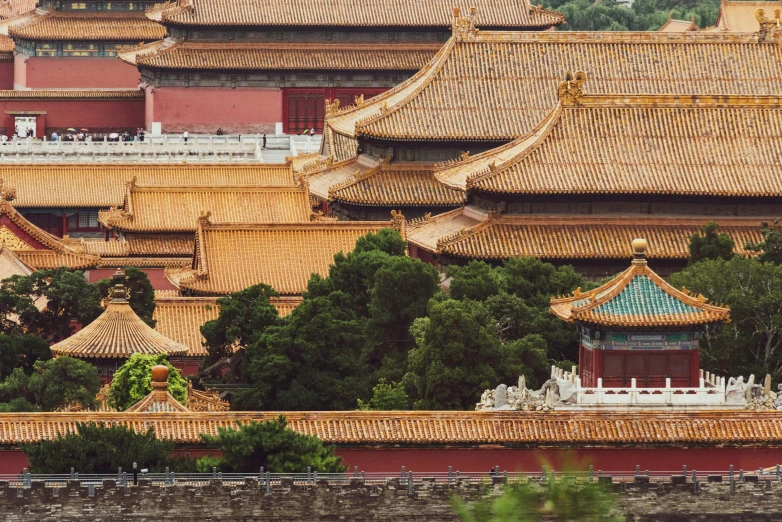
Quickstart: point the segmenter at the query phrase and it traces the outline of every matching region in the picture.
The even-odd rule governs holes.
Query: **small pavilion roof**
[[[44,14],[36,14],[19,23],[10,25],[8,32],[10,36],[31,40],[54,41],[125,41],[137,43],[145,41],[153,41],[165,38],[166,28],[146,17],[143,13],[123,12],[92,12],[88,14],[77,12],[50,11]]]
[[[254,284],[263,283],[271,286],[282,295],[299,295],[305,290],[308,281],[313,273],[326,275],[336,253],[353,251],[356,240],[365,234],[389,227],[401,229],[404,223],[400,213],[392,222],[358,222],[318,221],[295,223],[270,223],[252,224],[232,223],[212,224],[207,217],[199,220],[196,236],[195,254],[192,269],[184,271],[166,270],[167,277],[185,292],[204,295],[226,295],[240,291]]]
[[[169,385],[168,380],[169,370],[167,366],[161,365],[157,365],[152,368],[152,378],[151,382],[152,390],[147,396],[126,410],[126,412],[133,413],[143,412],[146,413],[171,412],[188,412],[188,408],[175,399],[168,390]]]
[[[166,186],[140,186],[130,181],[127,185],[123,208],[99,212],[99,219],[106,227],[126,232],[148,233],[157,232],[195,232],[197,219],[205,211],[209,212],[217,222],[288,222],[309,221],[312,215],[309,194],[306,187],[290,186],[266,187],[230,186],[206,187]]]
[[[668,20],[658,30],[659,32],[678,33],[684,32],[699,31],[700,29],[694,20],[694,14],[689,21],[673,19],[671,12]]]
[[[444,165],[435,173],[438,180],[455,189],[508,194],[647,194],[722,197],[780,197],[782,169],[782,96],[597,95],[583,94],[581,86],[573,87],[577,100],[569,99],[566,82],[562,100],[533,131],[508,144],[464,160]]]
[[[290,164],[123,164],[102,164],[98,165],[54,164],[0,165],[0,177],[9,186],[17,187],[19,193],[14,205],[19,208],[106,208],[122,206],[127,191],[126,183],[134,179],[138,185],[151,186],[213,187],[232,186],[276,186],[295,185]],[[19,93],[27,93],[36,91],[12,91]]]
[[[159,17],[164,24],[203,27],[215,26],[232,27],[265,26],[288,27],[392,27],[396,28],[417,27],[446,28],[452,24],[452,9],[457,6],[465,11],[476,6],[479,12],[477,19],[482,26],[512,29],[544,29],[563,23],[565,18],[559,13],[533,6],[526,0],[426,0],[417,0],[411,3],[405,0],[342,0],[337,3],[327,0],[180,0],[170,8],[163,7],[156,9],[152,16]]]
[[[324,44],[205,42],[180,41],[171,45],[147,46],[141,49],[130,49],[119,54],[122,59],[146,69],[189,70],[340,70],[348,71],[373,70],[418,71],[440,50],[441,44],[356,44],[328,43]]]
[[[758,34],[713,33],[607,32],[524,32],[477,31],[470,17],[462,18],[450,40],[420,72],[392,89],[369,100],[348,107],[328,106],[325,133],[326,151],[337,159],[348,159],[337,145],[358,137],[377,140],[458,142],[469,141],[507,142],[531,132],[558,104],[556,88],[566,70],[583,71],[589,76],[590,92],[661,95],[778,95],[782,74],[782,48],[776,38],[765,38]]]
[[[562,320],[573,322],[580,322],[609,327],[643,327],[696,325],[717,322],[730,322],[730,308],[707,304],[707,300],[701,295],[695,296],[684,290],[677,290],[648,267],[645,255],[647,244],[646,239],[635,239],[632,243],[634,259],[631,266],[606,284],[587,292],[575,291],[571,296],[551,299],[551,312]]]
[[[112,291],[109,303],[104,311],[99,317],[75,334],[51,347],[52,352],[57,355],[92,359],[99,358],[126,359],[136,353],[149,354],[187,355],[188,347],[164,336],[147,325],[132,309],[126,298],[126,288],[118,282]],[[124,273],[119,276],[124,278]]]

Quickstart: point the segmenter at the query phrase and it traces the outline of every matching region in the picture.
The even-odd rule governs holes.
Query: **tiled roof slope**
[[[125,288],[121,285],[116,285],[112,291],[111,299],[103,312],[99,317],[72,336],[51,346],[52,352],[57,355],[84,358],[128,358],[136,353],[151,354],[186,355],[188,347],[170,339],[154,330],[141,320],[131,308],[125,296]]]
[[[549,412],[544,414],[530,412],[417,411],[413,412],[377,411],[301,412],[236,412],[126,413],[106,412],[84,413],[0,413],[0,444],[15,445],[55,438],[62,434],[76,432],[78,423],[105,423],[145,431],[151,427],[159,438],[178,443],[200,443],[202,434],[217,435],[217,428],[235,427],[237,422],[265,421],[284,414],[291,429],[306,435],[316,435],[328,444],[348,445],[495,444],[529,447],[572,446],[606,447],[617,446],[661,447],[694,444],[704,447],[779,447],[782,443],[782,412],[711,411],[694,412],[649,411],[640,413],[619,411],[607,412]]]
[[[155,297],[156,307],[153,317],[157,322],[155,328],[159,333],[184,345],[188,346],[188,356],[206,356],[207,352],[203,345],[204,340],[200,332],[200,328],[205,322],[218,318],[220,309],[216,302],[218,297]],[[289,315],[295,307],[301,303],[302,297],[279,297],[270,299],[281,317]]]
[[[131,182],[128,185],[123,209],[115,209],[99,212],[99,219],[106,227],[126,232],[195,232],[198,217],[208,211],[216,222],[291,222],[308,221],[312,215],[308,191],[297,186],[267,187],[230,186],[216,187],[186,187],[138,186]]]
[[[571,296],[551,299],[551,312],[561,319],[572,322],[584,322],[601,326],[626,327],[683,326],[719,322],[730,322],[730,309],[708,304],[702,295],[694,296],[686,292],[675,289],[648,267],[645,255],[647,244],[645,239],[635,239],[632,243],[634,259],[630,267],[607,283],[593,290],[587,292],[575,291]]]
[[[538,139],[518,138],[512,147],[502,147],[494,154],[488,151],[481,159],[452,167],[437,175],[453,184],[465,180],[469,190],[502,193],[549,194],[648,194],[726,197],[782,197],[782,97],[718,96],[599,96],[585,95],[575,104],[565,105]]]
[[[388,164],[384,163],[368,171],[329,188],[329,199],[343,203],[366,206],[421,206],[454,207],[464,203],[465,197],[463,193],[446,187],[435,179],[432,165],[410,164]]]
[[[451,25],[453,7],[460,7],[465,12],[472,7],[479,9],[476,19],[479,26],[515,29],[547,28],[562,23],[564,19],[561,14],[531,6],[527,0],[433,0],[342,0],[336,3],[331,0],[188,0],[180,3],[180,8],[167,10],[162,13],[162,23],[170,25],[207,26],[286,26],[367,27],[438,27],[445,28]]]
[[[282,295],[297,295],[303,292],[312,273],[326,275],[336,253],[352,251],[359,236],[398,224],[387,222],[315,222],[279,224],[212,224],[202,219],[197,228],[194,267],[192,271],[179,276],[179,286],[183,291],[209,295],[224,295],[237,292],[257,283],[267,283]]]
[[[326,201],[329,197],[329,189],[333,186],[347,182],[363,175],[369,171],[377,167],[378,161],[371,161],[368,155],[361,155],[339,162],[332,162],[330,158],[310,165],[304,168],[301,174],[307,181],[309,188],[311,194]]]
[[[487,218],[487,214],[479,211],[473,207],[469,206],[460,208],[434,216],[427,216],[409,221],[406,226],[406,235],[409,243],[433,253],[437,251],[437,244],[441,238],[453,236],[469,229],[479,224]]]
[[[449,236],[443,234],[437,244],[437,252],[457,257],[473,259],[500,260],[515,256],[532,256],[547,259],[627,259],[631,257],[630,240],[644,236],[650,243],[648,257],[654,259],[687,259],[689,255],[689,241],[692,235],[699,231],[710,219],[667,218],[643,215],[618,217],[606,216],[581,217],[577,216],[502,216],[488,219],[477,225]],[[760,232],[760,218],[739,220],[714,218],[720,225],[720,231],[729,234],[734,241],[736,253],[744,254],[743,246],[748,242],[758,242],[762,240]]]
[[[12,53],[15,48],[14,40],[5,35],[0,35],[0,53]]]
[[[166,33],[165,27],[149,19],[141,13],[120,13],[94,12],[89,14],[52,11],[40,16],[34,16],[29,20],[9,27],[9,36],[33,40],[68,41],[72,40],[89,41],[125,41],[134,42],[158,40],[165,37]]]
[[[742,1],[722,0],[717,22],[716,29],[720,31],[743,32],[756,32],[761,28],[756,16],[757,9],[763,9],[766,17],[773,18],[776,10],[782,9],[782,1]]]
[[[698,31],[699,27],[694,23],[694,17],[690,21],[680,20],[674,20],[671,15],[668,20],[665,24],[658,29],[659,32],[667,32],[671,33],[678,32],[683,32]]]
[[[37,1],[39,0],[4,0],[0,2],[0,19],[5,20],[19,16],[23,14],[28,13],[36,9]]]
[[[132,256],[183,256],[192,257],[194,242],[193,234],[157,234],[128,234],[119,238],[106,240],[84,239],[83,244],[85,252],[103,257],[114,257],[118,258]]]
[[[589,92],[596,93],[707,95],[778,95],[782,74],[782,47],[774,38],[760,42],[757,34],[624,32],[605,33],[545,32],[503,32],[481,31],[464,36],[457,33],[419,75],[359,107],[330,114],[327,118],[328,127],[346,136],[357,135],[387,140],[490,141],[508,141],[530,132],[557,104],[556,88],[566,70],[582,70],[589,76]]]
[[[156,52],[135,54],[135,63],[143,68],[215,70],[377,70],[418,71],[432,58],[442,46],[438,44],[400,44],[396,45],[382,44],[298,44],[256,43],[198,43],[182,42]]]
[[[0,178],[9,186],[17,188],[18,194],[14,204],[19,208],[46,208],[50,207],[69,208],[105,208],[122,206],[126,190],[126,183],[135,178],[138,185],[212,187],[241,185],[256,186],[274,186],[293,185],[294,181],[290,166],[282,164],[239,164],[181,165],[171,164],[149,165],[127,164],[85,165],[53,164],[29,165],[7,165],[0,165]]]

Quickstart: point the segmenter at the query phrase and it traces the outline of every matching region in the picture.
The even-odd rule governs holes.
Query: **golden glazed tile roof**
[[[308,221],[312,214],[307,190],[296,186],[264,187],[231,186],[215,187],[188,187],[140,186],[130,182],[127,187],[124,208],[99,212],[99,220],[105,227],[127,232],[195,232],[197,219],[203,212],[209,212],[216,222],[289,222]]]
[[[651,216],[645,215],[616,217],[610,216],[503,216],[488,219],[479,224],[449,236],[441,235],[437,245],[437,252],[461,258],[498,260],[516,256],[532,256],[550,260],[603,259],[628,259],[633,255],[629,244],[634,238],[645,237],[650,243],[648,254],[649,259],[687,259],[689,255],[689,241],[692,235],[699,231],[710,220]],[[720,225],[720,231],[729,234],[734,241],[736,254],[745,254],[743,247],[747,242],[761,242],[760,225],[761,218],[733,219],[715,219]]]
[[[34,16],[29,20],[10,26],[8,30],[10,36],[31,40],[68,41],[125,41],[137,43],[141,41],[154,41],[165,37],[166,33],[165,27],[149,19],[141,13],[119,13],[97,12],[88,14],[52,11],[42,15]]]
[[[103,313],[96,319],[74,335],[52,346],[51,350],[55,355],[85,358],[106,358],[125,359],[137,353],[152,354],[185,355],[188,350],[187,346],[172,340],[154,330],[141,320],[131,308],[124,296],[125,288],[118,284],[112,291],[112,297]]]
[[[438,173],[438,178],[452,186],[466,182],[468,190],[500,193],[545,194],[649,194],[724,197],[782,197],[782,164],[782,97],[718,96],[621,96],[583,95],[577,103],[558,107],[539,130],[520,138],[511,144],[449,167]]]
[[[143,268],[179,268],[189,266],[192,262],[192,254],[188,257],[114,257],[101,258],[98,264],[98,268],[114,268],[123,269],[128,266]]]
[[[467,230],[479,224],[486,219],[487,215],[470,206],[453,210],[436,216],[427,216],[409,221],[406,226],[406,234],[409,243],[430,252],[436,252],[438,240]]]
[[[35,90],[0,90],[0,100],[100,100],[138,100],[140,101],[145,99],[145,93],[139,89],[78,90],[33,89]]]
[[[476,21],[480,26],[512,29],[533,28],[546,28],[563,23],[564,19],[560,14],[533,6],[526,0],[473,0],[469,2],[448,0],[418,0],[414,2],[403,0],[343,0],[337,3],[327,0],[189,0],[179,3],[180,8],[160,9],[162,22],[167,25],[208,26],[279,26],[374,27],[436,27],[445,28],[451,26],[453,7],[460,7],[466,13],[472,7],[477,7]]]
[[[339,134],[391,140],[490,141],[509,141],[529,132],[556,106],[557,100],[556,88],[566,70],[584,70],[589,78],[589,92],[596,93],[707,95],[778,95],[782,74],[782,46],[774,39],[759,40],[758,35],[696,32],[692,33],[570,32],[503,32],[482,31],[466,36],[457,33],[418,75],[360,106],[329,112],[325,124]]]
[[[290,428],[302,434],[319,436],[326,444],[387,446],[433,444],[504,445],[530,447],[554,447],[558,446],[605,447],[617,446],[662,447],[696,444],[707,447],[778,447],[782,442],[782,412],[755,412],[714,410],[694,412],[647,411],[643,412],[528,412],[419,411],[249,412],[120,413],[116,412],[42,413],[0,413],[0,444],[15,445],[56,438],[60,435],[76,432],[78,423],[104,423],[144,431],[152,427],[158,438],[178,443],[200,443],[202,434],[217,435],[217,428],[235,427],[236,423],[270,420],[282,414],[287,418]]]
[[[742,32],[756,32],[760,29],[760,25],[756,15],[757,9],[763,9],[766,17],[774,18],[776,10],[782,9],[782,1],[742,1],[722,0],[715,30],[719,31]]]
[[[358,157],[354,156],[344,161],[335,163],[329,158],[317,163],[310,164],[303,169],[301,174],[306,178],[309,188],[311,194],[323,200],[328,200],[329,196],[329,189],[333,186],[352,180],[359,176],[363,175],[378,166],[378,162],[373,160],[365,155]]]
[[[274,186],[293,185],[294,181],[290,166],[282,164],[198,164],[177,165],[173,164],[145,165],[133,164],[81,165],[70,164],[11,165],[0,165],[0,178],[8,185],[19,189],[15,205],[19,208],[45,208],[52,207],[79,208],[105,208],[122,206],[126,190],[126,183],[135,178],[138,185],[210,187],[245,185],[250,186]]]
[[[6,35],[0,35],[0,53],[11,53],[14,51],[15,47],[14,41]]]
[[[384,163],[364,173],[355,175],[350,179],[329,188],[329,200],[355,205],[372,206],[403,206],[452,207],[462,205],[465,200],[464,193],[446,187],[435,179],[432,165],[410,164],[388,164]]]
[[[184,257],[192,256],[194,244],[194,234],[155,234],[151,235],[139,234],[129,234],[119,238],[106,240],[92,239],[82,239],[85,252],[105,258],[119,258],[137,256],[163,256],[167,257],[178,256]]]
[[[676,20],[671,17],[657,30],[660,32],[677,33],[684,32],[697,31],[701,29],[694,23],[694,16],[690,21],[680,20]]]
[[[210,295],[226,295],[240,291],[254,284],[267,283],[282,295],[297,295],[303,292],[311,275],[315,273],[326,275],[336,253],[352,251],[359,236],[391,226],[399,227],[401,223],[389,222],[327,222],[319,221],[291,224],[212,224],[202,220],[197,228],[194,266],[193,270],[175,275],[182,291]]]
[[[205,357],[207,353],[203,345],[204,340],[200,332],[200,328],[205,322],[218,318],[220,308],[217,304],[217,297],[155,297],[156,307],[153,317],[157,322],[155,328],[159,333],[189,347],[187,356]],[[290,314],[294,308],[302,302],[302,297],[278,297],[271,299],[271,303],[276,307],[281,318]]]
[[[299,44],[257,43],[198,43],[182,42],[154,52],[135,52],[135,63],[143,68],[161,69],[238,70],[375,70],[417,71],[425,65],[440,48],[440,44]]]
[[[37,5],[37,0],[4,0],[0,2],[0,20],[5,20],[17,17],[35,10]]]
[[[632,245],[634,258],[630,267],[607,283],[588,292],[581,292],[579,288],[570,296],[551,299],[550,311],[562,320],[611,327],[685,326],[730,321],[730,309],[708,304],[706,298],[675,289],[648,267],[645,257],[647,243],[645,239],[634,239]]]

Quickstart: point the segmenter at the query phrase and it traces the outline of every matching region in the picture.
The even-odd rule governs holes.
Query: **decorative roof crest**
[[[567,71],[564,82],[561,82],[558,88],[558,96],[563,105],[567,105],[580,104],[584,95],[583,86],[588,76],[583,71],[579,71],[574,74],[570,71]]]
[[[358,96],[354,96],[354,102],[356,106],[360,108],[361,107],[365,104],[365,101],[363,93]]]
[[[782,25],[780,18],[780,14],[782,10],[778,9],[775,10],[775,18],[770,18],[766,16],[765,11],[763,8],[755,10],[755,17],[760,26],[759,33],[759,41],[762,42]]]
[[[477,14],[478,10],[475,6],[469,9],[469,13],[466,17],[461,15],[461,9],[456,6],[453,10],[452,30],[453,36],[457,41],[472,40],[479,31],[475,26],[474,20]]]
[[[0,179],[0,201],[9,202],[16,198],[16,189],[14,188],[6,187],[3,179]]]
[[[203,226],[212,224],[211,217],[211,211],[202,211],[198,218],[198,225]]]
[[[338,112],[340,105],[339,99],[335,99],[332,103],[330,99],[325,99],[325,106],[326,116],[334,114]]]

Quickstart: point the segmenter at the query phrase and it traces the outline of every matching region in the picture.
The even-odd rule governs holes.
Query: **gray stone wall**
[[[391,522],[417,520],[432,522],[458,521],[450,507],[447,496],[454,493],[469,500],[479,497],[483,488],[477,484],[449,487],[426,480],[416,483],[411,496],[405,485],[394,479],[381,486],[365,485],[359,478],[343,486],[331,485],[323,481],[313,486],[294,485],[289,480],[273,487],[270,494],[257,481],[249,479],[243,485],[230,486],[216,480],[205,486],[154,486],[142,480],[138,486],[121,487],[109,480],[102,486],[90,488],[73,481],[63,488],[48,488],[34,482],[30,488],[9,487],[8,483],[0,482],[0,518],[6,522],[37,521],[82,521],[109,522],[133,520],[184,521],[338,521],[382,521]],[[728,482],[702,482],[697,485],[669,481],[647,484],[643,476],[637,482],[612,485],[620,494],[619,507],[631,522],[705,520],[719,522],[782,521],[782,483],[775,480],[737,483],[733,492]]]

